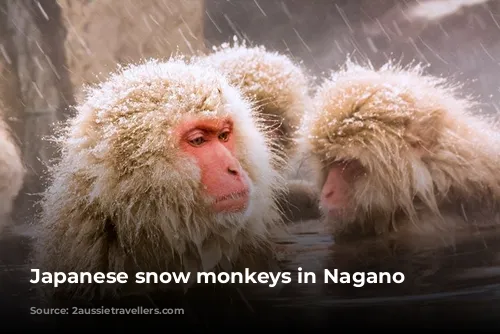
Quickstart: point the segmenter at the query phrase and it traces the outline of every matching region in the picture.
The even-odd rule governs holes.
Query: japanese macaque
[[[283,157],[280,161],[279,170],[288,175],[293,175],[292,161],[297,152],[297,135],[304,116],[311,107],[310,88],[310,79],[301,67],[284,54],[268,51],[264,46],[248,47],[235,42],[234,45],[224,44],[218,48],[211,54],[198,59],[206,65],[212,66],[225,75],[231,84],[237,86],[244,95],[251,100],[266,124],[270,129],[272,150]],[[317,208],[318,197],[313,185],[304,180],[298,180],[288,177],[288,191],[284,197],[280,199],[280,204],[287,218],[293,221],[297,220],[318,218],[320,214]]]
[[[478,104],[459,95],[456,87],[443,79],[426,75],[420,66],[403,68],[390,63],[377,70],[350,63],[322,84],[315,97],[315,115],[308,121],[307,138],[311,154],[318,162],[319,183],[321,187],[320,205],[338,240],[373,235],[437,235],[451,237],[460,231],[495,225],[499,222],[500,178],[500,132],[485,118],[472,113]]]
[[[252,101],[264,120],[272,130],[273,148],[284,153],[289,158],[295,153],[297,132],[301,124],[303,115],[310,107],[310,97],[309,93],[310,87],[309,79],[302,68],[285,55],[266,50],[263,46],[249,47],[235,43],[234,45],[224,44],[219,48],[215,48],[216,51],[200,60],[215,67],[226,76],[230,83],[238,87],[242,93]]]
[[[18,195],[23,185],[25,170],[20,155],[19,149],[14,142],[7,124],[0,118],[0,232],[3,231],[9,220],[9,217],[12,210],[14,200]]]
[[[267,131],[249,102],[218,72],[176,59],[164,63],[153,61],[129,67],[112,76],[104,83],[89,92],[85,102],[77,107],[78,113],[60,139],[63,159],[50,170],[53,180],[43,197],[40,232],[35,248],[35,264],[41,271],[86,272],[127,272],[132,286],[70,284],[58,287],[53,291],[86,298],[148,293],[162,286],[174,287],[169,284],[150,285],[133,283],[135,272],[190,272],[195,279],[197,271],[212,271],[259,267],[263,271],[273,266],[271,231],[280,226],[282,221],[276,198],[283,189],[283,179],[274,167],[279,157],[269,149]]]

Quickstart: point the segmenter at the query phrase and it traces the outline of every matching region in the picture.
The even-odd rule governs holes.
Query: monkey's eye
[[[202,137],[200,136],[201,137],[197,137],[189,141],[190,144],[194,146],[199,146],[203,144],[206,140]]]
[[[227,142],[229,140],[230,132],[228,131],[224,131],[226,132],[223,132],[218,136],[220,140],[225,141],[223,142]]]

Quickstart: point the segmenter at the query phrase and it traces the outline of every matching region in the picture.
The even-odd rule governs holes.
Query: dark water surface
[[[249,290],[239,291],[229,286],[194,290],[184,295],[156,295],[144,300],[127,299],[119,303],[97,304],[118,307],[155,307],[184,308],[185,315],[150,315],[141,317],[139,321],[148,320],[145,326],[154,325],[177,324],[188,330],[274,327],[313,330],[336,328],[347,325],[351,328],[418,328],[445,327],[449,329],[472,326],[476,329],[500,329],[498,318],[500,307],[500,233],[486,233],[472,237],[455,248],[419,252],[413,248],[411,252],[397,245],[374,242],[357,243],[350,245],[334,245],[330,236],[319,228],[317,222],[309,222],[305,227],[294,226],[294,236],[282,242],[287,255],[282,264],[284,271],[292,271],[293,283],[254,294]],[[41,306],[34,295],[33,286],[28,282],[30,265],[20,265],[13,255],[25,256],[27,248],[19,239],[9,238],[2,243],[0,282],[0,296],[3,320],[10,324],[13,319],[23,319],[16,322],[18,329],[46,328],[85,328],[89,330],[109,326],[115,329],[126,329],[138,320],[137,316],[126,317],[120,316],[30,316],[29,309],[34,306]],[[400,284],[367,284],[362,287],[355,287],[351,284],[322,284],[322,273],[324,268],[353,273],[357,271],[385,271],[391,273],[398,271],[404,273],[406,280]],[[299,266],[305,271],[317,272],[317,284],[298,284],[295,273]],[[91,306],[81,303],[82,308]]]

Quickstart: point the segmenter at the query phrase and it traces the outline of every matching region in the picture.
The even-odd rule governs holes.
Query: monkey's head
[[[138,236],[142,235],[159,243],[166,238],[174,251],[181,254],[190,243],[200,247],[209,239],[230,245],[236,237],[244,235],[247,243],[258,243],[267,238],[268,229],[277,222],[278,212],[275,202],[276,193],[280,188],[280,178],[272,166],[274,158],[267,146],[267,139],[248,102],[217,72],[178,60],[163,63],[152,61],[131,67],[111,76],[109,80],[90,92],[85,102],[78,107],[78,114],[61,140],[63,150],[61,163],[54,170],[55,179],[46,196],[44,219],[62,218],[82,221],[94,219],[111,223],[121,244],[132,249],[141,240]]]
[[[249,47],[235,43],[234,45],[224,44],[213,53],[201,60],[212,65],[225,75],[231,83],[239,88],[245,96],[251,99],[267,125],[271,128],[271,132],[274,148],[288,156],[292,155],[296,147],[296,135],[306,108],[310,105],[309,100],[309,81],[304,71],[287,56],[274,52],[267,51],[263,46]]]
[[[396,229],[394,217],[405,215],[411,220],[415,218],[419,207],[424,207],[439,216],[438,204],[454,192],[470,192],[475,176],[471,163],[476,158],[471,136],[472,118],[467,118],[467,109],[470,105],[469,101],[458,98],[453,89],[444,80],[423,75],[421,67],[402,69],[390,63],[378,70],[349,63],[320,87],[315,98],[316,113],[308,123],[308,142],[311,152],[317,159],[320,171],[321,205],[325,213],[335,220],[336,228],[341,231],[352,228],[368,230],[377,234]],[[492,163],[488,168],[494,173],[495,168]]]

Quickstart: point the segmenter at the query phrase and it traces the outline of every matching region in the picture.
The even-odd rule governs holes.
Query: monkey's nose
[[[327,199],[331,197],[332,195],[333,197],[334,191],[332,190],[323,195],[324,198]]]
[[[236,175],[235,176],[239,175],[239,173],[237,169],[236,168],[228,167],[228,173],[232,175]]]

